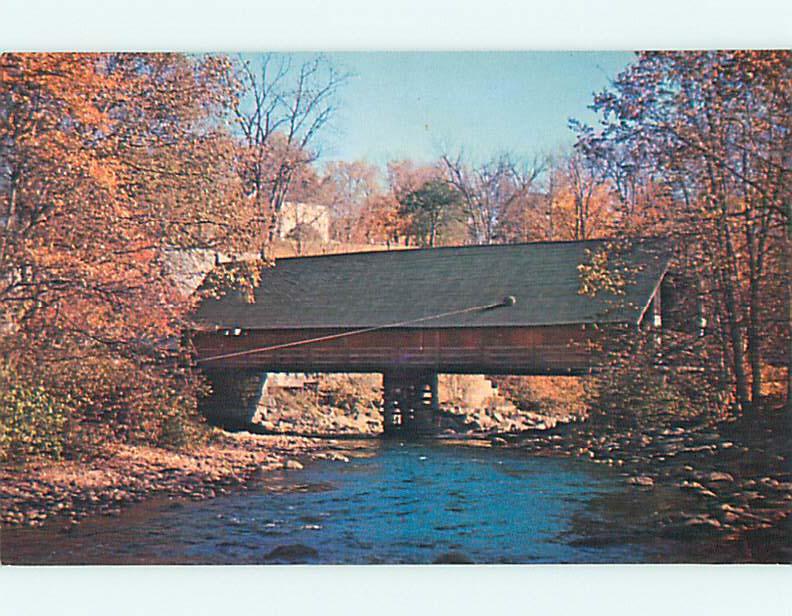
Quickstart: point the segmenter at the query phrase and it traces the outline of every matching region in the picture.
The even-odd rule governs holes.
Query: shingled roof
[[[409,325],[423,327],[536,326],[593,323],[637,323],[661,281],[670,258],[664,242],[657,240],[635,240],[619,253],[619,259],[632,273],[624,295],[599,292],[594,298],[580,294],[580,264],[589,262],[591,253],[604,246],[604,240],[583,241],[543,242],[508,245],[468,246],[382,252],[372,252],[278,259],[275,266],[265,269],[253,303],[247,303],[236,291],[217,299],[204,300],[194,316],[198,327],[259,329],[360,328],[387,325],[498,302],[507,295],[516,298],[513,305],[432,319]]]

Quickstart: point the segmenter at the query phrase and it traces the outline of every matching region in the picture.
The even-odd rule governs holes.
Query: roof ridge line
[[[400,249],[370,250],[310,255],[301,255],[285,257],[276,257],[275,261],[295,260],[358,255],[389,254],[427,252],[447,250],[520,247],[552,244],[556,245],[565,244],[579,244],[608,242],[629,240],[642,242],[647,241],[668,239],[661,236],[640,236],[631,238],[617,237],[590,238],[581,240],[540,240],[525,242],[498,244],[467,244],[448,246],[422,247],[404,247]]]

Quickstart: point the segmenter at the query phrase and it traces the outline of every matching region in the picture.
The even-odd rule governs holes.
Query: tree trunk
[[[271,247],[273,243],[277,236],[277,222],[278,218],[277,213],[273,213],[270,217],[269,223],[269,227],[267,237],[268,243]]]
[[[747,375],[745,368],[745,355],[743,347],[743,339],[735,311],[736,305],[734,299],[732,290],[730,288],[727,292],[727,308],[729,312],[729,324],[728,322],[730,340],[732,348],[736,391],[738,402],[742,411],[747,410],[750,406],[750,398]]]
[[[787,215],[786,240],[784,246],[785,278],[787,313],[787,381],[786,404],[786,410],[792,413],[792,215],[791,208],[787,204]]]
[[[750,312],[747,330],[749,359],[751,367],[751,399],[752,405],[756,406],[759,402],[761,397],[762,377],[761,370],[762,366],[761,357],[761,334],[758,327],[759,319],[759,312],[758,281],[751,281],[750,300]]]
[[[731,241],[727,220],[721,219],[722,243],[726,253],[721,276],[727,313],[729,333],[733,357],[736,392],[740,410],[744,412],[750,409],[750,395],[746,367],[744,341],[740,319],[740,307],[737,300],[737,291],[739,283],[737,271],[735,251]]]

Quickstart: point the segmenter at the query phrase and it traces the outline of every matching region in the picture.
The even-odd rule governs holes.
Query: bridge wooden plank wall
[[[253,350],[338,334],[344,331],[336,329],[257,330],[222,330],[215,332],[195,332],[193,342],[205,368],[258,368],[267,371],[310,372],[381,372],[403,368],[429,370],[444,373],[481,373],[569,375],[587,373],[593,364],[589,344],[599,339],[602,330],[594,326],[577,324],[564,326],[525,327],[437,328],[396,328],[351,335],[330,340],[228,357],[224,355]]]

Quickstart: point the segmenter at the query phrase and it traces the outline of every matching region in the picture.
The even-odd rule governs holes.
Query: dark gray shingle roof
[[[620,258],[632,269],[637,270],[623,297],[601,292],[594,298],[579,294],[580,280],[579,264],[589,261],[588,252],[602,247],[604,240],[574,242],[544,242],[510,245],[471,246],[361,253],[279,259],[274,267],[264,270],[255,303],[247,303],[235,292],[218,299],[206,299],[195,313],[195,320],[203,326],[236,327],[252,329],[323,328],[358,328],[384,325],[496,302],[511,294],[517,302],[512,306],[429,320],[410,326],[423,327],[531,326],[615,322],[637,322],[667,268],[670,255],[660,240],[635,240]]]

